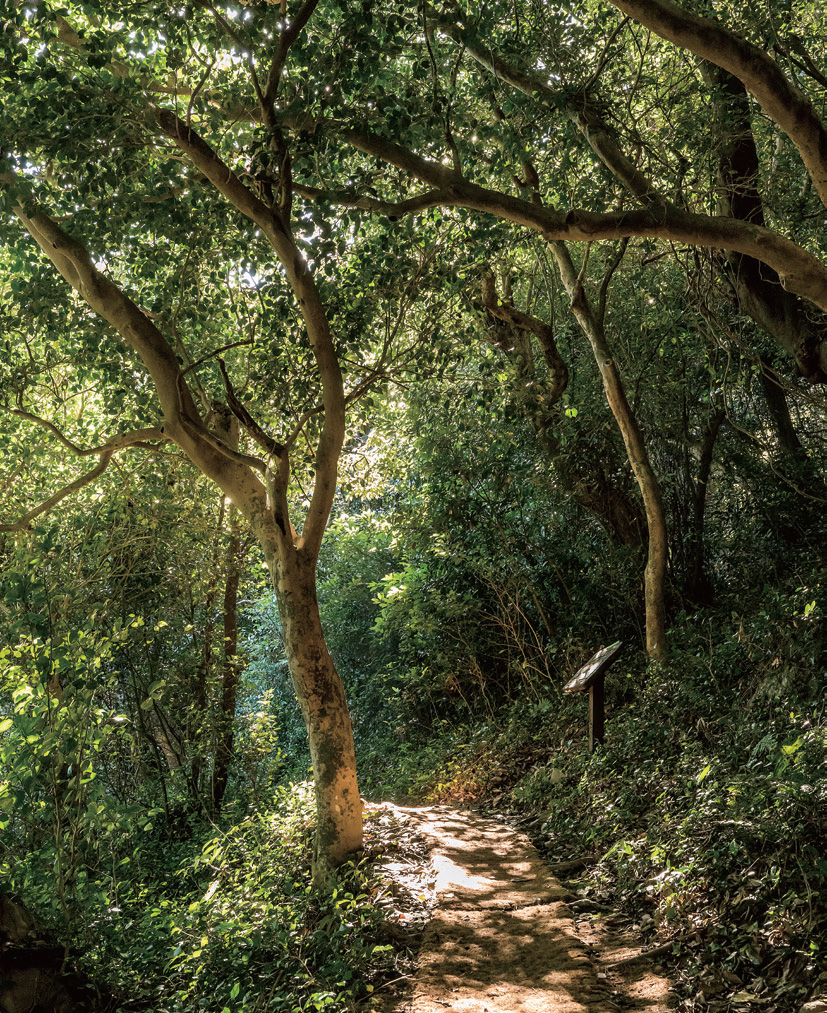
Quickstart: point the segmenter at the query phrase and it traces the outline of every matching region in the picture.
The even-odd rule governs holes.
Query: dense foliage
[[[665,0],[456,3],[55,3],[33,0],[0,11],[0,87],[3,91],[0,208],[0,965],[51,960],[55,1008],[237,1012],[363,1008],[394,973],[386,886],[369,863],[392,839],[362,841],[362,796],[473,801],[523,821],[552,858],[592,861],[577,887],[647,920],[654,942],[669,943],[684,1011],[758,1002],[784,1013],[823,993],[827,972],[825,539],[827,375],[827,131],[820,115],[827,78],[827,21],[817,3],[668,5]],[[583,704],[560,689],[594,650],[618,639],[625,650],[608,677],[606,744],[587,753]]]

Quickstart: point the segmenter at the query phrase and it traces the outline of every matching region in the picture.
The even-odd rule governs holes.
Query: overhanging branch
[[[803,162],[823,203],[827,206],[827,130],[809,97],[788,79],[777,63],[763,50],[744,39],[714,19],[697,16],[666,0],[611,0],[615,6],[638,22],[679,47],[686,49],[728,71],[740,79],[766,112],[790,138],[800,153]]]
[[[432,190],[400,202],[387,201],[358,194],[344,190],[326,190],[294,183],[294,192],[304,198],[315,202],[322,201],[339,206],[369,211],[384,215],[392,221],[435,207],[444,206],[450,199],[450,188],[444,188]]]
[[[82,457],[98,455],[109,451],[114,452],[120,449],[137,446],[143,449],[154,449],[149,441],[169,442],[169,438],[164,433],[162,427],[154,427],[130,431],[116,436],[102,445],[92,448],[81,448],[67,437],[55,424],[33,413],[19,409],[9,409],[10,413],[39,425],[52,433],[65,446],[78,456]]]
[[[668,204],[653,206],[644,210],[620,210],[601,214],[577,209],[564,212],[473,183],[453,172],[410,153],[407,159],[402,148],[359,130],[359,149],[410,171],[424,182],[436,184],[438,188],[417,199],[416,211],[426,207],[453,207],[484,212],[540,233],[546,241],[588,241],[621,239],[625,237],[661,238],[687,244],[734,251],[747,254],[774,268],[786,288],[827,311],[827,267],[799,245],[768,228],[729,217],[695,214]],[[399,212],[406,203],[380,202],[380,213]],[[348,131],[340,136],[346,139],[356,132]]]
[[[237,210],[256,223],[275,251],[299,306],[322,383],[324,420],[317,447],[314,487],[298,548],[311,557],[317,557],[335,494],[338,461],[344,437],[345,405],[341,370],[335,351],[325,310],[306,260],[298,248],[285,218],[255,195],[197,132],[170,110],[155,109],[159,127]],[[288,542],[284,538],[279,542],[281,551],[287,550]],[[285,535],[288,527],[283,517],[280,528]],[[292,552],[292,538],[288,545]]]
[[[131,447],[146,449],[156,449],[149,441],[169,442],[161,428],[147,428],[117,435],[106,443],[95,448],[85,449],[80,448],[62,434],[58,428],[51,423],[33,414],[20,410],[13,410],[13,413],[43,426],[56,435],[62,443],[79,456],[99,455],[100,459],[95,467],[64,487],[13,522],[0,523],[0,532],[11,532],[25,530],[33,520],[50,510],[64,499],[93,482],[104,473],[115,453],[119,450]]]

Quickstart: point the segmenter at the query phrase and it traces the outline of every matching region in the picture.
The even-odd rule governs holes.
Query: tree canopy
[[[62,965],[69,950],[107,1009],[284,1011],[351,1008],[398,974],[386,892],[364,863],[393,843],[391,829],[364,831],[363,796],[410,795],[511,807],[557,859],[591,855],[620,900],[677,945],[685,1008],[717,993],[795,1013],[823,979],[823,788],[825,393],[827,386],[827,15],[819,4],[621,0],[193,2],[11,0],[0,11],[0,618],[0,963],[27,950],[34,910]],[[587,756],[579,701],[561,698],[561,686],[597,648],[622,639],[626,649],[608,684],[607,747]]]
[[[8,501],[2,531],[23,532],[133,451],[174,468],[185,459],[218,488],[262,550],[278,601],[284,647],[309,734],[317,792],[319,876],[360,846],[361,816],[351,725],[341,683],[320,628],[315,575],[343,451],[357,454],[384,417],[378,404],[412,384],[467,373],[474,388],[497,382],[506,400],[493,410],[488,439],[497,441],[515,418],[535,433],[547,485],[570,497],[613,541],[644,552],[645,648],[657,661],[669,658],[670,578],[694,601],[714,593],[704,554],[704,518],[718,435],[725,420],[746,432],[781,482],[813,505],[825,499],[812,435],[822,418],[827,364],[827,268],[824,263],[827,136],[818,110],[824,85],[824,12],[807,3],[760,15],[741,5],[698,13],[662,0],[632,2],[406,5],[283,2],[279,4],[12,4],[3,20],[3,353]],[[752,429],[732,407],[754,377],[764,396]],[[457,482],[471,482],[470,469],[457,462]]]

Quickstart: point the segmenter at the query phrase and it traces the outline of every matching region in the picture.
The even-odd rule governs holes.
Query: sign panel
[[[574,692],[588,689],[600,675],[604,672],[619,653],[622,647],[622,642],[618,641],[611,645],[600,650],[581,668],[563,688],[564,692]]]

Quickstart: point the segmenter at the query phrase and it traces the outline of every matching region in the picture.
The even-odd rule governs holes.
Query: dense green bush
[[[375,902],[378,888],[362,864],[348,864],[328,891],[320,893],[311,888],[309,869],[310,824],[314,806],[309,784],[281,789],[269,809],[251,814],[238,824],[212,828],[202,825],[161,874],[152,837],[124,860],[126,867],[113,905],[95,925],[97,941],[84,955],[83,965],[120,997],[123,1010],[151,1009],[160,1013],[182,1013],[187,1010],[287,1012],[341,1008],[371,991],[370,977],[380,973],[388,949],[376,935],[382,912]],[[156,872],[149,880],[130,872],[130,867]]]
[[[823,851],[827,805],[827,713],[823,696],[827,658],[817,575],[806,588],[769,593],[740,614],[684,617],[673,660],[638,677],[619,662],[608,676],[607,745],[589,756],[584,747],[585,715],[573,724],[568,706],[548,710],[545,735],[533,725],[535,762],[526,773],[518,755],[527,740],[513,734],[496,749],[516,808],[542,814],[540,842],[562,858],[591,852],[601,857],[593,886],[638,914],[649,912],[665,938],[676,938],[684,993],[690,997],[706,981],[709,988],[732,992],[737,988],[789,1010],[806,997],[827,964],[827,865]],[[517,726],[531,722],[525,709],[516,715]]]

